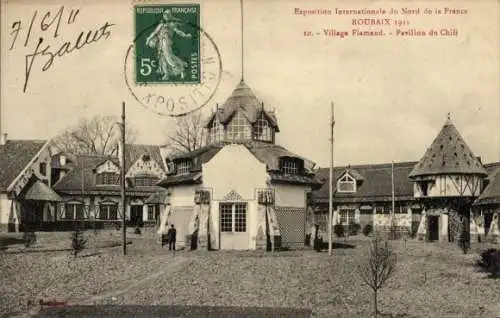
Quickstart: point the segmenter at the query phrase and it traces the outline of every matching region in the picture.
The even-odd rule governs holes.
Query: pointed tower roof
[[[467,145],[456,128],[453,124],[448,113],[448,119],[441,130],[419,162],[415,166],[409,176],[411,178],[429,175],[456,174],[465,174],[486,176],[487,173],[480,161],[473,153]]]
[[[237,111],[241,112],[252,124],[256,122],[259,117],[262,113],[269,119],[271,125],[279,132],[277,121],[274,113],[264,109],[263,103],[261,103],[253,92],[243,80],[241,80],[230,96],[216,112],[209,117],[205,127],[209,128],[211,123],[216,115],[220,123],[227,124]]]

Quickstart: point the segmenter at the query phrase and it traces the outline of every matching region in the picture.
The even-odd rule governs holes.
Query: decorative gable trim
[[[98,173],[107,172],[113,172],[113,173],[121,171],[120,170],[120,166],[115,162],[111,159],[108,159],[95,166],[94,171],[94,172]],[[107,165],[106,169],[103,171],[98,171],[100,167],[104,167],[102,166]],[[109,168],[112,167],[116,168],[116,170],[113,170]]]
[[[352,176],[351,176],[349,172],[345,171],[337,180],[337,192],[342,193],[355,193],[357,189],[357,184],[356,179]]]
[[[242,196],[235,191],[236,190],[232,190],[226,194],[223,198],[222,201],[245,201]]]
[[[40,149],[34,157],[33,157],[19,174],[11,183],[7,188],[7,192],[11,192],[18,181],[33,164],[40,156],[45,149],[47,148],[51,141],[52,140],[47,140],[46,142]]]

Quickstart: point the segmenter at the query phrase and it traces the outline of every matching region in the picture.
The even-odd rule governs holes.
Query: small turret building
[[[471,238],[465,237],[466,241],[477,238],[477,234],[481,234],[472,212],[472,204],[480,195],[483,189],[484,180],[488,175],[479,158],[475,156],[452,122],[448,114],[447,120],[439,133],[418,163],[414,167],[409,176],[414,185],[414,197],[423,207],[422,215],[417,234],[421,239],[445,241],[456,241],[463,235],[471,234]]]

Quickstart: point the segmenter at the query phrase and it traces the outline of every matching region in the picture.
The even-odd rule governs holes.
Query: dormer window
[[[215,117],[210,128],[210,136],[211,142],[221,141],[224,140],[224,126],[221,124],[220,123],[216,115]]]
[[[296,159],[292,158],[286,158],[281,160],[281,162],[280,169],[282,173],[287,174],[299,174],[301,167],[302,163],[301,160]]]
[[[236,113],[227,127],[227,139],[232,140],[251,139],[251,127],[247,119],[238,111]]]
[[[119,184],[119,174],[110,172],[103,172],[96,175],[96,184],[99,185],[114,185]]]
[[[190,172],[192,166],[192,162],[189,160],[183,160],[176,163],[176,168],[177,174],[186,174]]]
[[[268,120],[266,119],[264,115],[260,115],[262,116],[255,122],[253,129],[253,139],[257,140],[266,141],[272,142],[273,138],[273,129],[270,125]]]
[[[351,176],[347,173],[346,173],[338,180],[337,185],[337,189],[339,193],[355,193],[356,191],[356,180]]]

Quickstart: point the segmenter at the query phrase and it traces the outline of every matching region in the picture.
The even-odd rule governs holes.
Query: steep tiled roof
[[[5,144],[0,146],[0,191],[5,191],[7,188],[22,171],[27,165],[31,161],[47,142],[44,140],[7,140]]]
[[[246,84],[242,79],[231,95],[220,108],[218,108],[216,112],[209,117],[205,127],[209,128],[216,115],[220,123],[227,124],[231,119],[237,110],[240,112],[246,117],[250,123],[254,124],[262,113],[267,117],[273,127],[275,127],[277,132],[279,129],[277,120],[273,112],[264,109],[263,104],[257,98],[251,89]]]
[[[345,167],[335,167],[333,173],[333,180],[334,202],[363,202],[390,201],[392,198],[392,178],[391,163],[387,164],[361,165],[356,165]],[[394,163],[394,179],[395,197],[399,200],[413,200],[413,184],[408,176],[416,162],[403,162],[401,163]],[[345,172],[355,170],[363,179],[358,185],[357,193],[336,193],[336,180]],[[323,186],[318,190],[312,192],[312,199],[316,202],[328,202],[329,198],[329,168],[321,168],[316,176],[324,181]]]
[[[487,173],[478,158],[476,158],[461,136],[456,128],[448,117],[448,119],[435,139],[422,158],[415,166],[409,176],[413,178],[421,176],[443,174],[471,174],[487,176]]]
[[[474,205],[486,205],[493,204],[500,205],[500,163],[495,163],[493,164],[485,165],[486,169],[490,171],[489,175],[487,179],[489,183],[479,197],[474,203]]]

